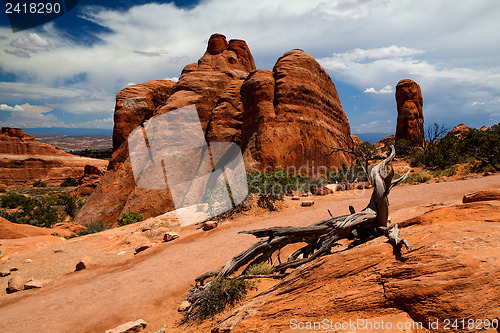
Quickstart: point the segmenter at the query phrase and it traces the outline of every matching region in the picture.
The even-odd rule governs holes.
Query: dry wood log
[[[203,290],[207,289],[216,278],[227,278],[246,265],[240,276],[244,276],[250,266],[270,261],[274,253],[278,253],[285,246],[295,243],[303,243],[307,244],[288,257],[287,262],[272,264],[273,272],[278,273],[280,277],[286,275],[286,271],[303,265],[321,256],[331,254],[331,249],[338,240],[378,236],[384,234],[399,252],[403,244],[408,250],[412,250],[407,241],[399,238],[399,230],[397,224],[391,224],[389,214],[389,203],[388,196],[391,189],[405,180],[408,176],[409,172],[394,181],[394,170],[388,168],[388,164],[394,159],[396,152],[392,145],[391,152],[388,157],[378,164],[371,168],[368,179],[373,187],[373,191],[369,204],[361,212],[356,212],[350,207],[351,214],[328,218],[308,226],[298,227],[275,227],[239,232],[243,234],[250,234],[262,239],[249,248],[233,258],[221,269],[208,272],[196,278],[196,284],[186,299],[191,303],[191,307],[187,310],[187,316],[196,316],[196,309],[203,297]],[[215,278],[206,284],[203,283],[210,278]]]

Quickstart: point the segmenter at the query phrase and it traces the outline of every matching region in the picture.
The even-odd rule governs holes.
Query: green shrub
[[[64,187],[77,186],[78,184],[77,180],[71,177],[67,177],[60,185],[60,187]]]
[[[492,127],[485,131],[473,129],[458,136],[450,135],[443,137],[443,128],[439,129],[438,125],[434,123],[434,128],[430,128],[429,133],[433,129],[437,134],[430,136],[425,149],[416,151],[410,156],[409,161],[411,166],[422,166],[428,168],[433,168],[446,169],[460,163],[472,162],[472,171],[481,172],[489,165],[496,171],[500,170],[500,124],[493,125]]]
[[[33,187],[47,187],[47,184],[44,182],[40,180],[38,180],[34,182]]]
[[[353,165],[355,166],[348,167],[343,163],[339,170],[329,171],[327,173],[327,180],[330,182],[351,182],[356,180],[361,181],[367,181],[366,175],[362,167],[358,165]]]
[[[64,206],[64,210],[66,214],[73,218],[75,217],[77,213],[79,208],[75,199],[75,198],[71,197],[66,194],[61,194],[58,199],[59,199],[60,204]]]
[[[410,175],[405,181],[406,183],[413,184],[425,183],[431,179],[431,177],[429,173],[425,171],[419,171],[421,172],[417,172],[410,174]]]
[[[131,212],[127,214],[122,214],[121,218],[118,218],[117,220],[118,226],[122,226],[131,224],[139,222],[144,220],[144,217],[140,214],[136,212]]]
[[[395,142],[395,149],[397,153],[398,156],[409,156],[415,153],[416,149],[409,141],[402,139],[400,139]]]
[[[54,206],[54,202],[52,200],[45,198],[29,198],[26,202],[22,207],[20,213],[21,217],[17,218],[18,222],[33,225],[40,227],[44,227],[48,228],[57,223],[59,219],[59,215],[57,210]]]
[[[268,275],[273,273],[273,267],[268,264],[262,263],[260,264],[255,264],[248,267],[245,272],[246,275]]]
[[[292,190],[301,190],[305,192],[308,179],[306,176],[296,175],[287,172],[282,169],[278,169],[267,173],[263,173],[256,171],[252,171],[248,172],[247,177],[249,194],[255,194],[259,196],[258,201],[259,206],[272,211],[277,209],[276,201],[283,199],[285,193]]]
[[[451,167],[447,169],[442,172],[442,175],[446,177],[450,177],[456,175],[457,171],[457,167],[455,166],[451,166]]]
[[[250,289],[254,288],[254,283],[250,281],[240,278],[224,279],[226,278],[216,278],[212,283],[212,284],[202,291],[203,294],[201,302],[191,315],[201,321],[202,320],[209,318],[225,310],[227,306],[231,307],[244,298]]]
[[[5,193],[6,193],[6,189],[2,188],[0,188],[0,194]]]
[[[90,234],[92,234],[104,231],[109,229],[110,227],[107,225],[103,223],[105,222],[100,221],[100,222],[92,224],[85,226],[88,228],[85,230],[83,230],[77,233],[76,236],[69,236],[69,238],[73,238],[78,236],[82,236]]]
[[[0,207],[12,209],[25,205],[29,198],[23,195],[18,194],[14,193],[7,193],[9,194],[2,195],[0,198]]]

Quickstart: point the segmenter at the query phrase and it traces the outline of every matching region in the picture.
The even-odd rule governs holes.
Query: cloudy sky
[[[271,70],[278,57],[290,49],[299,48],[316,58],[329,73],[335,83],[353,133],[394,133],[397,114],[393,90],[400,79],[410,78],[420,84],[424,99],[424,115],[426,124],[437,122],[450,128],[460,123],[475,127],[500,123],[500,0],[447,1],[443,0],[337,0],[263,0],[143,1],[121,0],[111,1],[81,0],[74,9],[51,22],[28,30],[12,33],[6,13],[0,12],[0,126],[33,127],[111,128],[116,93],[129,84],[156,79],[178,78],[184,65],[197,61],[205,51],[208,38],[214,32],[225,34],[229,38],[245,39],[251,49],[258,68]]]

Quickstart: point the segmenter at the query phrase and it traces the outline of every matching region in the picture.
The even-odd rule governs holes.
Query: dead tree
[[[389,156],[370,170],[369,178],[373,186],[373,190],[369,205],[359,212],[333,217],[320,221],[308,226],[298,227],[275,227],[239,232],[245,234],[250,234],[262,239],[245,251],[234,257],[223,267],[215,271],[210,271],[196,278],[196,284],[187,297],[187,299],[191,304],[187,311],[187,316],[194,312],[202,300],[204,291],[218,278],[228,278],[246,265],[240,276],[248,278],[245,274],[250,266],[268,261],[285,246],[295,243],[306,243],[303,247],[291,254],[286,262],[277,262],[272,265],[273,272],[277,274],[268,277],[284,277],[288,269],[296,268],[317,258],[331,253],[331,249],[339,239],[357,239],[372,236],[386,235],[395,248],[399,251],[403,244],[408,250],[412,250],[407,241],[399,238],[399,230],[397,224],[392,224],[389,215],[389,205],[388,196],[392,188],[405,180],[410,172],[393,181],[394,170],[388,166],[395,156],[395,149],[391,145],[391,152]],[[205,284],[205,280],[214,277],[214,279]]]

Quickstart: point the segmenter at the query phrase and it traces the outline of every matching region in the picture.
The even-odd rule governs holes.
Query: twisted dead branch
[[[275,227],[239,232],[243,234],[250,234],[261,239],[243,252],[233,258],[224,266],[217,270],[208,272],[195,279],[196,285],[189,292],[187,299],[191,304],[186,313],[187,318],[197,318],[197,310],[204,297],[204,291],[208,289],[213,281],[220,278],[227,278],[245,266],[240,276],[244,277],[251,266],[269,261],[275,253],[278,253],[277,260],[272,266],[273,272],[280,277],[285,277],[287,270],[296,268],[322,256],[330,254],[333,246],[341,239],[356,239],[385,235],[396,250],[400,251],[403,245],[410,251],[411,247],[405,239],[400,239],[398,225],[390,223],[388,196],[392,188],[405,180],[410,172],[393,181],[394,170],[387,165],[394,159],[396,152],[393,145],[389,156],[369,170],[369,178],[373,187],[373,191],[369,204],[361,212],[356,212],[350,207],[351,214],[332,217],[307,226],[299,227]],[[291,254],[286,262],[280,262],[279,257],[280,250],[286,246],[295,243],[307,243],[303,247]],[[204,282],[210,278],[215,278],[206,283]]]

